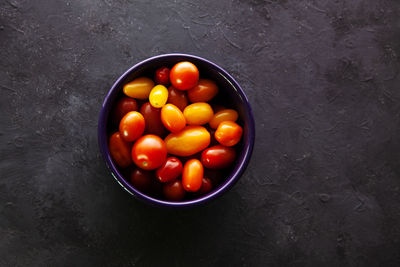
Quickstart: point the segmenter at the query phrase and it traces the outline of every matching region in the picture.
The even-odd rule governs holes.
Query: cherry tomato
[[[225,146],[233,146],[237,144],[240,140],[243,132],[243,128],[234,122],[230,121],[225,121],[221,123],[220,123],[215,133],[215,137],[217,141],[221,144]]]
[[[210,192],[211,191],[213,186],[211,180],[208,178],[204,177],[202,183],[200,190],[198,191],[199,195],[204,195]]]
[[[166,67],[164,66],[156,70],[155,75],[155,79],[156,83],[163,85],[168,85],[169,83],[169,79],[170,69]]]
[[[201,161],[205,168],[214,169],[222,169],[230,166],[234,161],[236,157],[236,152],[233,148],[220,145],[216,145],[208,148],[203,151],[201,157]]]
[[[164,184],[163,187],[164,196],[169,200],[174,201],[178,201],[183,199],[185,195],[186,191],[184,189],[180,180],[175,180],[175,181],[168,183]]]
[[[173,86],[177,89],[182,90],[187,90],[197,85],[199,78],[199,72],[196,66],[190,62],[184,61],[185,62],[180,62],[174,65],[170,72],[170,81]]]
[[[218,126],[221,122],[226,121],[236,121],[238,118],[238,114],[235,110],[231,109],[225,109],[215,113],[213,117],[209,123],[210,127],[214,129],[217,129]]]
[[[150,191],[152,187],[152,179],[154,178],[151,172],[147,171],[137,168],[135,168],[131,173],[131,184],[138,190],[146,193]]]
[[[146,77],[140,77],[127,84],[123,87],[123,91],[127,96],[138,99],[147,99],[149,95],[151,90],[154,86],[154,82],[150,79]]]
[[[148,134],[154,134],[159,136],[163,136],[166,132],[166,131],[161,120],[161,109],[157,108],[155,108],[148,102],[142,105],[140,109],[140,112],[143,116],[145,120],[145,132]]]
[[[197,102],[207,102],[214,98],[217,94],[219,90],[217,85],[214,81],[207,79],[199,79],[198,84],[194,87],[189,90],[188,91],[188,97],[189,99],[192,103]]]
[[[123,117],[125,115],[129,112],[132,111],[136,111],[138,110],[138,106],[136,100],[128,97],[122,97],[117,103],[113,111],[113,121],[118,124]]]
[[[201,188],[203,179],[204,171],[204,170],[203,166],[199,160],[195,159],[190,159],[192,160],[187,161],[184,166],[183,168],[182,179],[182,184],[185,190],[191,192],[195,192],[199,190]]]
[[[123,137],[125,141],[133,141],[135,140],[143,134],[145,127],[145,120],[141,113],[140,113],[136,111],[132,111],[128,113],[121,119],[119,126],[119,130]]]
[[[178,158],[174,157],[169,157],[164,163],[161,167],[156,170],[156,176],[159,181],[164,183],[165,182],[170,182],[174,180],[182,174],[183,166],[181,162]]]
[[[168,91],[166,87],[162,85],[156,85],[151,91],[149,95],[149,101],[152,106],[156,108],[160,108],[164,106],[166,104],[168,97]]]
[[[207,103],[203,102],[200,102],[189,105],[184,109],[183,114],[186,120],[187,124],[192,125],[202,125],[207,123],[212,119],[214,114],[212,109],[210,105]]]
[[[127,167],[132,164],[132,162],[130,154],[131,144],[127,142],[123,139],[121,133],[117,132],[112,135],[111,136],[109,140],[109,148],[111,156],[114,161],[119,167],[123,168]]]
[[[166,104],[161,110],[161,120],[164,126],[170,131],[174,133],[177,133],[183,129],[186,125],[186,120],[183,114],[179,108],[172,104]]]
[[[169,103],[177,106],[182,112],[187,105],[188,105],[188,101],[187,96],[185,91],[181,91],[177,89],[172,86],[171,85],[168,89],[168,99],[167,103]]]
[[[165,143],[167,148],[168,153],[178,156],[190,156],[195,154],[201,151],[207,147],[210,143],[210,133],[204,127],[200,126],[188,126],[178,133],[172,133],[168,135],[165,139]]]
[[[145,135],[139,138],[134,144],[132,148],[131,154],[133,162],[140,168],[147,170],[152,170],[160,167],[165,161],[167,157],[167,151],[166,146],[163,140],[159,136],[148,134],[150,135]]]

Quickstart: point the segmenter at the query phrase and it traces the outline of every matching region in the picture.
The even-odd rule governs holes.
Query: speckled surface
[[[0,8],[0,266],[353,266],[400,266],[400,117],[400,2],[395,0],[313,1],[276,0],[230,1],[140,1],[117,0],[89,1],[1,0]],[[222,198],[206,206],[190,210],[164,210],[147,206],[133,199],[110,176],[101,158],[97,145],[96,126],[101,103],[109,88],[121,73],[137,62],[151,56],[171,52],[191,53],[212,60],[232,74],[247,93],[254,109],[257,126],[256,145],[250,165],[239,183]]]

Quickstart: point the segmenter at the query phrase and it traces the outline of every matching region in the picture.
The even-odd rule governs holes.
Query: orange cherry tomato
[[[243,132],[243,128],[234,122],[230,121],[225,121],[221,123],[220,123],[215,133],[215,137],[217,141],[221,144],[225,146],[233,146],[237,144],[240,140]]]
[[[132,164],[132,162],[130,154],[131,144],[127,142],[123,139],[121,133],[117,132],[112,135],[111,136],[109,140],[109,147],[110,153],[112,158],[118,167],[125,168]]]
[[[176,106],[182,111],[184,110],[184,109],[188,104],[188,99],[185,91],[182,91],[177,89],[172,86],[171,85],[168,89],[168,98],[167,102]]]
[[[148,134],[154,134],[159,136],[163,136],[166,132],[166,131],[161,120],[161,109],[157,108],[154,108],[148,101],[141,106],[140,111],[140,112],[143,116],[145,120],[145,132]]]
[[[218,126],[221,122],[226,121],[236,121],[238,118],[238,114],[235,110],[231,109],[224,109],[215,113],[213,117],[209,123],[210,127],[214,129],[217,129]]]
[[[146,77],[140,77],[136,79],[127,84],[123,87],[123,91],[127,96],[138,99],[142,99],[143,100],[148,98],[151,90],[154,86],[154,81]]]
[[[186,120],[186,123],[190,125],[202,125],[207,123],[212,119],[214,114],[212,109],[210,105],[207,103],[203,102],[200,102],[189,105],[184,109],[183,114]]]
[[[195,192],[199,190],[201,188],[203,179],[204,171],[204,170],[203,166],[199,160],[195,159],[190,159],[192,160],[187,161],[184,166],[183,168],[182,179],[182,184],[185,190],[191,192]]]
[[[170,72],[170,81],[173,86],[177,89],[182,90],[187,90],[194,87],[198,83],[199,77],[199,72],[197,68],[193,63],[185,61],[178,63],[174,65]]]
[[[161,110],[161,120],[163,124],[167,129],[173,133],[177,133],[182,130],[185,126],[186,124],[186,120],[183,114],[179,108],[172,104],[165,104]]]
[[[123,117],[125,115],[129,112],[132,111],[136,111],[138,110],[138,106],[136,100],[132,98],[126,97],[122,97],[117,103],[113,111],[113,121],[118,125],[120,121]]]
[[[140,113],[136,111],[132,111],[128,113],[121,119],[119,126],[119,130],[123,137],[125,141],[133,141],[140,137],[143,133],[145,128],[145,122],[144,118],[141,113]]]
[[[168,153],[173,155],[180,156],[184,157],[193,155],[201,151],[209,146],[211,137],[209,132],[204,127],[200,126],[188,126],[178,133],[172,133],[168,135],[165,139],[165,143],[167,148]]]
[[[165,197],[169,200],[174,201],[178,201],[183,199],[185,195],[186,191],[184,189],[181,181],[179,180],[175,180],[175,181],[168,183],[164,184],[163,187],[163,192]]]
[[[164,163],[161,167],[156,170],[156,176],[159,181],[164,183],[166,182],[170,182],[174,180],[182,174],[183,167],[182,163],[178,158],[174,157],[169,157]]]
[[[166,146],[163,140],[159,137],[155,135],[149,135],[145,135],[139,138],[134,144],[132,148],[131,154],[133,162],[140,168],[146,170],[153,170],[158,168],[166,161],[167,155],[167,151]]]
[[[228,147],[220,145],[216,145],[208,148],[203,151],[201,157],[201,161],[205,168],[214,169],[221,169],[229,167],[234,161],[236,157],[236,151],[232,147]]]
[[[199,79],[198,84],[194,87],[189,90],[188,91],[188,97],[190,101],[190,102],[194,103],[195,102],[207,102],[214,98],[218,93],[219,90],[217,85],[214,81],[207,79]]]

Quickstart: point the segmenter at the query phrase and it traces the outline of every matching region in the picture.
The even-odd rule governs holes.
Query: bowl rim
[[[236,81],[229,73],[215,63],[201,57],[189,54],[175,53],[162,54],[148,58],[139,62],[131,67],[120,76],[111,87],[104,99],[100,112],[98,124],[98,142],[101,154],[109,170],[114,178],[125,190],[136,198],[144,202],[158,206],[169,207],[179,207],[196,206],[217,198],[232,187],[239,179],[245,170],[250,160],[252,153],[255,140],[255,126],[253,112],[247,97],[240,85]],[[243,147],[241,159],[236,165],[234,169],[224,183],[216,190],[199,198],[179,202],[162,200],[150,196],[143,193],[136,189],[122,176],[117,167],[113,162],[108,148],[107,127],[107,112],[111,111],[113,101],[109,101],[114,95],[119,93],[118,88],[122,87],[125,80],[130,74],[138,70],[148,63],[149,65],[152,61],[170,57],[183,58],[188,61],[192,59],[198,60],[210,65],[218,71],[236,90],[240,97],[244,99],[245,112],[247,116],[248,130],[248,140]]]

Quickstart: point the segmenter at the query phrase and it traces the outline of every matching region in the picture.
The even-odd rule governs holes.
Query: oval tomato
[[[164,196],[169,200],[174,201],[178,201],[183,199],[185,195],[186,191],[184,189],[181,181],[179,180],[175,180],[175,181],[168,183],[164,184],[163,187]]]
[[[145,193],[149,192],[152,188],[152,182],[153,176],[151,172],[147,171],[137,168],[135,168],[131,173],[131,184],[137,189]]]
[[[214,114],[212,109],[210,105],[207,103],[203,102],[200,102],[189,105],[184,109],[183,114],[186,120],[186,123],[190,125],[202,125],[207,123],[212,119]]]
[[[178,158],[174,157],[169,157],[160,168],[158,168],[156,172],[156,176],[159,181],[164,183],[172,181],[178,177],[182,174],[183,167],[182,163]]]
[[[168,91],[166,87],[162,85],[156,85],[151,91],[149,95],[149,101],[152,106],[156,108],[161,108],[166,104],[168,97]]]
[[[168,98],[167,102],[176,106],[177,106],[182,112],[187,105],[188,105],[188,101],[187,96],[185,91],[181,91],[177,89],[172,86],[171,85],[168,89]]]
[[[199,190],[201,188],[203,179],[204,171],[204,170],[203,166],[199,160],[195,159],[190,159],[192,160],[187,161],[184,166],[183,168],[182,179],[182,184],[185,190],[191,192],[195,192]]]
[[[225,121],[221,123],[220,123],[215,133],[215,137],[217,141],[221,144],[225,146],[233,146],[237,144],[240,140],[243,132],[243,128],[234,122],[230,121]]]
[[[203,151],[201,157],[201,161],[205,168],[214,169],[221,169],[229,167],[234,161],[236,157],[236,152],[233,148],[220,145],[216,145],[208,148]]]
[[[219,90],[217,85],[214,81],[207,79],[199,79],[198,84],[194,87],[189,90],[188,91],[188,97],[189,99],[192,103],[197,102],[207,102],[214,98],[218,93]]]
[[[167,148],[168,153],[178,156],[190,156],[195,154],[201,151],[207,147],[210,143],[210,133],[204,127],[200,126],[188,126],[178,133],[172,133],[168,135],[165,139],[165,143]]]
[[[125,141],[133,141],[135,140],[143,134],[145,127],[145,122],[144,118],[141,113],[140,113],[136,111],[132,111],[128,113],[121,119],[119,126],[119,130],[123,137]]]
[[[109,139],[109,147],[110,153],[112,158],[118,167],[125,168],[132,164],[132,162],[130,154],[131,144],[127,142],[123,139],[121,134],[119,132],[115,132]]]
[[[180,90],[187,90],[194,87],[198,83],[199,77],[199,72],[196,66],[190,62],[184,61],[178,63],[174,65],[170,72],[170,81],[172,85],[176,88]]]
[[[210,192],[211,192],[213,185],[212,186],[212,181],[208,178],[204,177],[202,183],[200,190],[198,191],[199,195],[204,195]]]
[[[138,110],[138,106],[136,100],[132,98],[126,97],[122,97],[117,103],[113,111],[113,121],[118,125],[120,121],[128,112],[132,111],[136,111]]]
[[[155,108],[148,102],[142,105],[140,109],[140,112],[143,116],[145,120],[145,132],[148,134],[154,134],[159,136],[163,136],[166,132],[166,131],[161,120],[161,109],[157,108]]]
[[[134,144],[132,148],[131,154],[133,162],[140,168],[146,170],[152,170],[160,167],[165,161],[167,157],[167,151],[166,146],[163,140],[159,136],[148,134],[150,135],[145,135],[139,138]]]
[[[173,133],[176,133],[182,130],[186,125],[186,120],[183,114],[179,108],[172,104],[166,104],[161,110],[161,120],[163,124],[167,129]]]
[[[235,110],[231,109],[224,109],[220,111],[216,113],[215,113],[213,117],[209,123],[210,127],[214,129],[217,129],[218,126],[221,122],[226,121],[236,121],[238,118],[238,114]]]
[[[150,79],[146,77],[140,77],[136,79],[127,84],[123,87],[123,91],[127,96],[138,99],[147,99],[149,95],[151,90],[154,86],[154,82]]]
[[[170,69],[166,67],[164,66],[156,70],[155,75],[155,79],[156,83],[164,85],[168,85],[169,83],[169,79]]]

